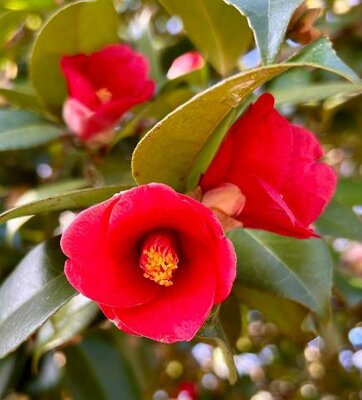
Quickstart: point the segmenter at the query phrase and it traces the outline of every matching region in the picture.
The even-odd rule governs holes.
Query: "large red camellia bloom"
[[[304,128],[290,123],[274,109],[274,98],[269,94],[264,94],[234,123],[223,142],[216,156],[199,183],[204,193],[226,183],[237,185],[245,197],[244,207],[236,217],[245,227],[263,229],[298,238],[317,236],[311,225],[321,213],[333,195],[336,183],[336,176],[331,167],[320,161],[323,154],[322,148],[313,134]]]
[[[81,54],[70,56],[63,56],[61,60],[61,68],[66,79],[68,88],[69,96],[63,107],[63,118],[72,131],[84,141],[92,139],[95,135],[113,128],[123,114],[135,105],[147,101],[154,93],[154,82],[148,79],[148,63],[144,56],[134,51],[126,45],[115,44],[107,46],[100,50],[89,55]]]
[[[209,209],[190,197],[180,194],[163,184],[148,184],[115,195],[111,198],[80,213],[63,234],[61,242],[62,249],[68,258],[65,265],[65,273],[70,283],[81,293],[98,303],[102,311],[119,328],[129,333],[168,343],[184,340],[191,340],[207,318],[212,307],[226,298],[230,292],[236,273],[236,258],[232,244],[225,236],[220,224]]]

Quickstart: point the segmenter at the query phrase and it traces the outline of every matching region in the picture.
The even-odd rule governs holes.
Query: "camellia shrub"
[[[358,1],[154,0],[3,0],[0,5],[0,224],[0,398],[7,400],[98,400],[295,399],[361,399],[360,377],[362,372],[362,158],[360,82],[362,47],[361,22],[362,8]]]

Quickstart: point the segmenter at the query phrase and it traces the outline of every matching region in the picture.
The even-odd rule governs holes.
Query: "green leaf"
[[[27,14],[21,11],[8,11],[1,15],[0,18],[0,52],[5,52],[6,44],[12,37],[20,27],[23,22],[24,24]]]
[[[216,135],[215,130],[232,109],[239,107],[253,91],[268,81],[291,68],[296,67],[311,66],[326,69],[353,81],[356,76],[351,70],[337,58],[327,39],[323,38],[304,49],[302,53],[287,63],[262,67],[238,74],[222,81],[192,98],[169,114],[149,131],[138,144],[133,155],[132,166],[134,178],[139,184],[153,182],[164,182],[179,191],[185,191],[187,184],[187,180],[201,151],[209,139]],[[317,58],[320,54],[320,64]],[[329,51],[330,57],[325,56]]]
[[[233,291],[242,302],[242,303],[252,309],[256,309],[262,312],[265,319],[276,324],[277,327],[280,332],[296,341],[305,343],[308,340],[312,339],[312,335],[311,332],[305,332],[302,328],[305,319],[309,313],[308,309],[297,303],[284,298],[273,295],[266,292],[239,285],[234,285]]]
[[[340,273],[336,271],[335,276],[335,283],[336,287],[343,295],[343,296],[347,301],[349,305],[353,307],[356,306],[360,306],[362,303],[362,278],[357,276],[356,277],[350,276]]]
[[[114,186],[107,186],[99,188],[95,188],[80,190],[59,195],[36,201],[13,208],[0,214],[0,224],[5,222],[11,219],[31,215],[35,215],[47,212],[64,210],[69,209],[75,209],[87,207],[96,203],[106,200],[114,194],[123,190],[130,189],[128,187],[116,185]]]
[[[48,198],[48,197],[56,195],[63,195],[69,191],[82,188],[87,185],[84,179],[70,180],[59,181],[54,183],[44,184],[42,186],[27,191],[16,200],[15,206],[19,206],[35,201]],[[29,220],[32,216],[25,216],[25,217],[14,219],[7,223],[7,239],[11,242],[15,234],[21,226]]]
[[[327,82],[314,84],[294,85],[291,87],[272,90],[270,91],[276,99],[276,105],[285,104],[299,104],[311,102],[318,102],[334,96],[349,95],[356,95],[362,91],[362,87],[354,83],[346,83],[337,81],[335,82]]]
[[[56,7],[57,5],[56,1],[52,0],[2,0],[2,3],[4,7],[15,10],[24,10],[41,11],[51,9]]]
[[[223,0],[228,4],[232,5],[243,15],[247,17],[249,24],[253,31],[263,64],[270,64],[274,62],[279,53],[290,20],[293,13],[303,0]]]
[[[332,281],[332,265],[328,247],[321,239],[315,239],[301,240],[282,236],[263,231],[239,229],[231,232],[229,236],[233,243],[237,254],[237,265],[238,273],[237,282],[244,286],[294,301],[299,303],[323,317],[329,316],[329,303]]]
[[[362,222],[350,208],[340,203],[336,200],[333,200],[328,206],[316,223],[319,232],[324,235],[330,235],[335,237],[351,239],[351,240],[362,241]]]
[[[219,148],[223,140],[229,129],[234,121],[237,109],[233,109],[223,120],[218,126],[215,130],[213,134],[207,142],[202,150],[198,154],[196,159],[195,159],[193,167],[187,179],[186,190],[189,191],[193,190],[197,185],[202,174],[206,171],[208,167],[211,163]]]
[[[75,290],[68,284],[63,271],[65,258],[59,247],[59,239],[55,238],[36,247],[26,256],[4,282],[0,288],[0,338],[0,359],[14,350],[23,342],[66,302],[74,296]]]
[[[343,178],[339,179],[335,196],[338,201],[343,204],[352,207],[358,205],[362,205],[362,182],[361,178]]]
[[[240,338],[242,330],[241,311],[239,302],[233,291],[226,300],[221,303],[219,310],[219,317],[220,323],[227,338],[232,347],[235,347],[237,340]]]
[[[59,180],[55,182],[47,183],[37,187],[32,188],[21,195],[17,200],[15,204],[17,206],[23,205],[31,202],[46,199],[51,196],[58,195],[63,195],[70,191],[72,191],[83,188],[87,186],[87,180],[78,178],[80,179],[73,179]]]
[[[66,379],[74,400],[120,400],[138,400],[142,397],[132,372],[125,359],[116,347],[112,344],[107,336],[98,334],[86,337],[80,345],[69,347],[65,349],[65,353],[67,360],[66,367]]]
[[[298,53],[286,61],[289,63],[302,63],[306,65],[318,68],[322,68],[333,73],[336,73],[351,81],[359,84],[361,89],[361,81],[356,73],[338,57],[334,49],[333,49],[331,41],[326,37],[321,37],[321,38],[306,46]]]
[[[218,72],[224,76],[233,70],[237,61],[242,54],[248,47],[252,37],[250,29],[247,24],[246,18],[242,16],[232,7],[227,5],[221,0],[159,0],[170,14],[181,17],[186,32],[193,43],[203,55]]]
[[[10,104],[19,108],[31,111],[35,113],[47,116],[47,114],[43,106],[38,98],[33,94],[18,90],[12,89],[8,89],[0,88],[0,95],[4,97]]]
[[[7,110],[0,110],[0,151],[18,150],[36,147],[50,142],[61,137],[63,134],[63,129],[48,122],[31,113],[23,111]]]
[[[86,1],[82,0],[66,6],[57,11],[47,22],[41,30],[34,45],[30,63],[31,80],[36,90],[46,106],[52,111],[59,115],[67,93],[65,81],[60,69],[60,58],[64,55],[93,52],[110,43],[115,43],[119,41],[117,33],[118,17],[111,0],[93,0]]]
[[[41,356],[48,351],[62,345],[86,328],[95,317],[99,311],[98,305],[80,294],[73,298],[66,304],[59,309],[42,327],[38,333],[33,356],[33,366],[36,367]]]

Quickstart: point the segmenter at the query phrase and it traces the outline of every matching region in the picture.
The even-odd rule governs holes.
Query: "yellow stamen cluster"
[[[112,93],[106,88],[102,88],[98,90],[97,89],[96,94],[97,96],[101,102],[103,104],[107,103],[112,97]]]
[[[144,277],[152,280],[160,285],[165,286],[170,286],[173,284],[172,279],[173,275],[173,271],[178,268],[178,258],[174,251],[170,249],[163,251],[155,246],[152,246],[148,249],[143,249],[142,256],[143,256],[142,269],[145,271],[143,275]]]

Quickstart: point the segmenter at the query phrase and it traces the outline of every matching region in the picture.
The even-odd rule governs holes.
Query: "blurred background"
[[[268,303],[267,297],[246,306],[240,298],[232,297],[223,305],[227,334],[236,353],[235,360],[240,379],[233,387],[228,382],[228,374],[220,350],[211,342],[196,341],[169,346],[121,333],[102,317],[95,305],[79,295],[65,306],[16,352],[0,361],[0,398],[6,400],[54,400],[151,399],[156,400],[227,399],[277,400],[286,399],[362,400],[362,107],[361,96],[346,87],[346,83],[327,72],[295,69],[275,79],[262,89],[274,92],[279,110],[293,122],[301,124],[317,134],[325,149],[327,161],[336,169],[340,177],[335,204],[328,210],[335,218],[321,218],[317,225],[333,252],[335,287],[332,300],[333,322],[323,327],[323,339],[297,324],[292,313],[284,311],[283,304]],[[154,76],[159,81],[158,101],[140,115],[136,109],[121,129],[127,129],[127,137],[115,146],[99,167],[102,181],[108,184],[132,184],[129,164],[132,151],[140,136],[176,106],[220,79],[216,71],[209,66],[181,81],[169,93],[162,80],[175,57],[195,48],[184,33],[181,19],[171,16],[154,0],[117,0],[116,5],[121,21],[120,38],[133,44],[150,58]],[[65,139],[28,150],[2,151],[0,159],[0,208],[5,209],[18,204],[87,186],[93,170],[84,166],[84,152]],[[4,90],[12,88],[31,94],[28,78],[28,55],[35,37],[48,15],[70,0],[0,0],[0,89]],[[298,19],[289,30],[289,38],[282,50],[281,60],[293,53],[300,45],[323,33],[330,37],[339,56],[361,76],[362,72],[362,3],[357,0],[308,0],[306,9],[321,9],[303,16],[309,29],[299,30]],[[11,221],[0,227],[0,283],[19,261],[34,245],[61,231],[75,215],[69,211]],[[252,38],[246,52],[239,60],[238,70],[255,67],[261,63]],[[0,107],[9,107],[9,96],[0,96]],[[321,95],[323,90],[331,90],[331,96]],[[37,105],[29,102],[28,107],[36,109]]]

